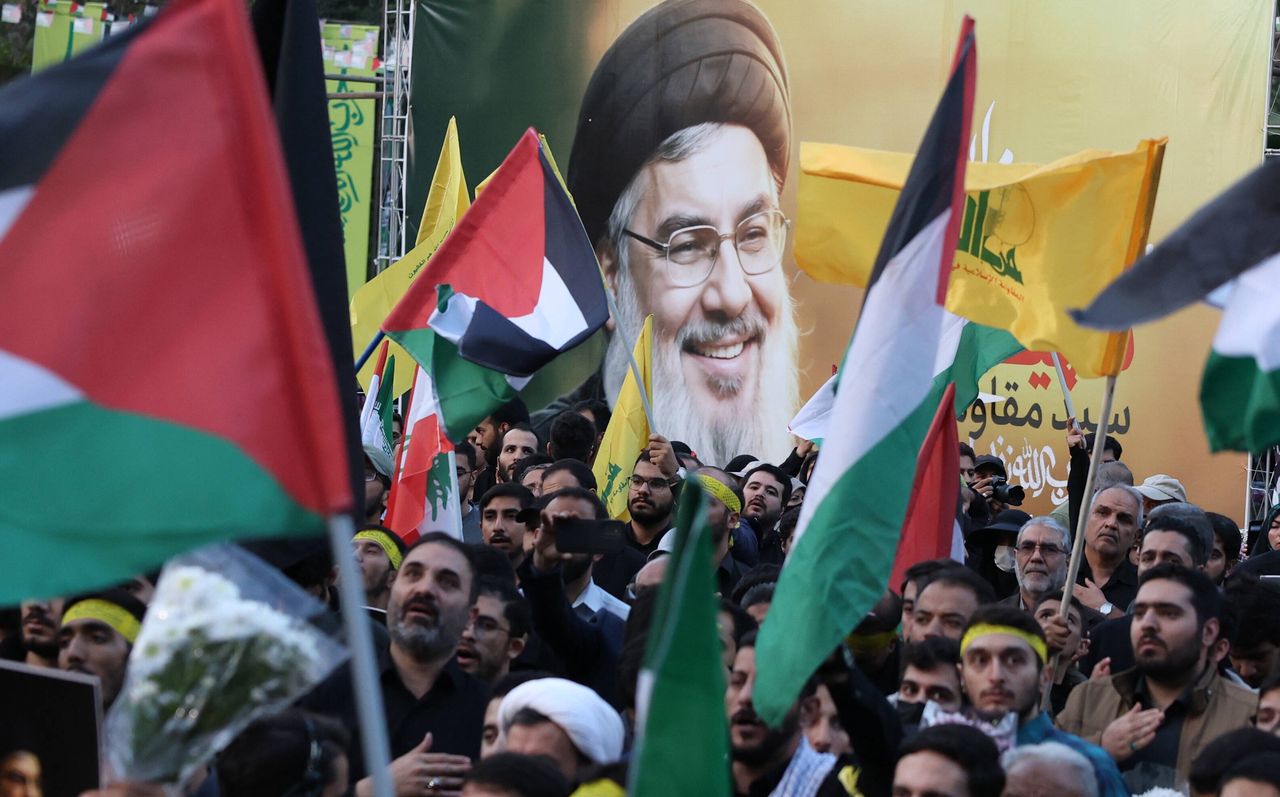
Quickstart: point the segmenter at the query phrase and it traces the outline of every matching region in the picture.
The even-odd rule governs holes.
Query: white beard
[[[780,299],[778,314],[772,325],[766,327],[760,343],[760,366],[752,384],[718,386],[725,397],[709,407],[700,394],[697,398],[686,388],[677,331],[664,335],[655,327],[652,372],[654,384],[653,408],[658,435],[688,444],[703,464],[723,465],[738,454],[749,453],[770,462],[780,462],[790,453],[791,443],[787,426],[795,411],[798,391],[795,354],[798,336],[789,286],[784,285],[785,296]],[[618,269],[617,298],[619,317],[606,353],[604,376],[606,396],[611,405],[615,402],[629,367],[629,355],[645,319],[627,266]]]

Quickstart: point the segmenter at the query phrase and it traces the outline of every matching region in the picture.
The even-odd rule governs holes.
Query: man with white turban
[[[507,751],[521,754],[547,756],[571,780],[575,780],[582,768],[617,761],[623,753],[624,731],[622,719],[614,709],[591,689],[575,682],[559,678],[542,678],[522,684],[507,694],[499,707],[499,723]]]

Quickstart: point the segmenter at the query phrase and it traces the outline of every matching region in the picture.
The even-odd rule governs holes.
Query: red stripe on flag
[[[532,313],[539,299],[545,250],[544,179],[536,131],[529,129],[505,159],[486,187],[427,263],[426,270],[412,282],[409,289],[383,323],[384,330],[397,331],[424,328],[437,305],[436,288],[448,283],[455,292],[478,298],[508,319]]]
[[[6,348],[55,372],[102,405],[186,425],[231,441],[277,478],[285,491],[304,507],[323,514],[347,509],[352,503],[336,381],[314,299],[260,61],[250,33],[244,4],[235,0],[176,0],[128,50],[37,186],[31,202],[0,243],[0,337]],[[145,150],[147,159],[102,159],[101,152]],[[76,218],[75,235],[65,234],[63,219]]]
[[[954,410],[955,385],[951,383],[944,393],[919,454],[913,486],[889,583],[890,588],[896,590],[902,582],[905,571],[911,566],[922,561],[946,557],[950,554],[959,492],[959,455],[957,427]]]

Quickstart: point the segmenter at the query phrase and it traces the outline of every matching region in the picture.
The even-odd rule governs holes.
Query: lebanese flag
[[[433,374],[449,438],[459,440],[490,412],[518,395],[538,372],[560,355],[586,342],[609,318],[599,264],[579,218],[547,158],[535,131],[529,128],[385,320],[381,328]],[[578,382],[556,387],[564,393],[578,386]]]
[[[443,531],[461,540],[462,536],[460,504],[452,444],[444,432],[434,383],[429,373],[419,365],[413,384],[400,461],[388,500],[386,525],[394,531],[410,546],[422,535],[432,531]]]
[[[279,142],[244,4],[236,0],[176,0],[156,17],[67,62],[0,88],[0,441],[0,481],[12,497],[0,512],[0,543],[13,565],[0,586],[0,605],[106,585],[151,568],[183,550],[226,538],[322,532],[326,515],[350,509],[352,497],[337,384],[313,294]],[[141,158],[103,157],[121,151],[143,153]]]
[[[896,204],[868,285],[858,322],[838,376],[829,426],[806,496],[789,555],[757,643],[756,709],[767,723],[781,722],[810,675],[881,597],[893,568],[916,472],[918,455],[963,355],[964,322],[943,308],[965,198],[964,179],[976,74],[976,46],[972,18],[965,18],[949,79]]]

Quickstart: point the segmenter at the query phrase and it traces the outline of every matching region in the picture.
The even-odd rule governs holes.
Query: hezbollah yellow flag
[[[1088,150],[1045,165],[969,163],[966,180],[967,200],[947,296],[948,310],[976,322],[1010,331],[1028,350],[1061,352],[1083,378],[1119,373],[1128,333],[1103,333],[1078,327],[1065,312],[1086,305],[1144,252],[1166,140],[1145,140],[1129,153]],[[795,251],[798,266],[817,281],[865,285],[913,156],[906,154],[807,142],[802,143]]]
[[[638,386],[632,371],[628,369],[610,420],[595,459],[593,470],[599,489],[599,495],[614,519],[629,520],[628,503],[628,482],[635,462],[641,451],[647,446],[650,430]],[[649,315],[645,320],[633,351],[635,360],[644,383],[643,388],[647,396],[652,397],[651,357],[653,316]]]
[[[378,332],[382,322],[406,291],[409,285],[470,205],[464,172],[461,161],[456,119],[451,117],[424,209],[415,246],[401,259],[380,273],[356,291],[350,303],[350,318],[355,358],[359,356]],[[395,397],[410,389],[415,372],[413,368],[397,369],[392,387]],[[356,376],[367,391],[374,370],[373,357]],[[389,350],[391,355],[400,354],[402,363],[408,361],[408,355],[393,341]]]

